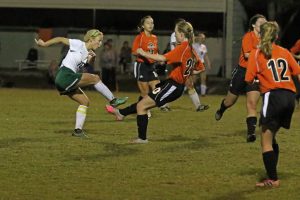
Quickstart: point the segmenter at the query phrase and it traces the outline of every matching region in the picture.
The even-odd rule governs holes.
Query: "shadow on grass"
[[[254,186],[253,184],[253,188],[246,190],[240,191],[230,192],[224,195],[214,198],[212,199],[215,200],[241,200],[248,199],[250,198],[245,197],[251,193],[253,193],[259,191],[258,189],[254,187]]]
[[[219,133],[218,136],[230,137],[234,137],[238,136],[244,138],[246,138],[246,131],[247,133],[246,129],[242,130],[239,130],[234,132],[230,132],[225,130],[223,133]]]
[[[140,151],[137,149],[132,147],[134,147],[132,144],[130,148],[128,145],[111,143],[101,143],[104,145],[103,150],[105,152],[98,154],[90,155],[86,155],[74,156],[70,159],[77,161],[83,160],[92,161],[100,161],[106,158],[129,156],[137,154]]]
[[[0,139],[0,148],[8,148],[14,146],[20,145],[26,143],[40,142],[45,141],[45,139],[39,138],[25,138],[21,137],[19,138],[4,139]]]
[[[166,140],[159,140],[157,141],[170,142],[183,142],[188,141],[188,143],[182,143],[167,147],[163,148],[163,151],[166,152],[171,152],[180,151],[183,149],[192,150],[196,150],[213,146],[213,144],[209,142],[207,138],[205,137],[199,137],[198,139],[194,139],[181,136],[173,136]]]

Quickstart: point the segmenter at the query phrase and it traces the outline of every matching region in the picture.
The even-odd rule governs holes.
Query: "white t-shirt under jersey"
[[[194,43],[193,46],[194,49],[200,58],[201,62],[204,63],[204,59],[205,55],[207,52],[207,50],[206,45],[197,43]]]
[[[66,56],[63,60],[61,66],[61,67],[63,66],[68,68],[75,72],[75,73],[79,71],[80,67],[81,68],[87,63],[88,51],[86,47],[84,42],[80,40],[76,39],[69,39],[69,50]]]
[[[177,42],[176,41],[175,32],[173,32],[170,37],[170,48],[172,51],[175,47]]]

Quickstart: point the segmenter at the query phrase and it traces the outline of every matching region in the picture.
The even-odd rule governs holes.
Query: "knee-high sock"
[[[191,98],[192,102],[196,109],[201,105],[200,100],[198,94],[194,88],[189,90],[188,91],[189,97]]]
[[[112,93],[103,82],[100,81],[94,85],[95,89],[99,92],[109,101],[113,100],[114,99],[114,95]]]
[[[88,107],[83,105],[79,105],[79,106],[76,113],[76,120],[75,129],[82,129],[86,118],[86,114],[87,110]]]
[[[272,145],[274,153],[275,153],[276,158],[275,162],[276,160],[276,165],[277,167],[279,156],[279,145],[277,143],[273,143]]]
[[[206,91],[207,87],[206,85],[201,84],[201,95],[206,95]]]
[[[278,180],[277,175],[276,160],[276,156],[274,152],[275,151],[267,151],[269,152],[265,152],[261,155],[263,155],[263,160],[266,171],[270,179],[275,180],[276,182],[277,178]]]
[[[247,130],[248,135],[255,134],[256,125],[257,121],[257,117],[247,117],[246,121],[247,125],[247,129],[248,131]]]
[[[147,114],[143,115],[137,115],[137,119],[138,133],[138,137],[141,139],[146,140],[147,138],[147,132],[148,118]]]
[[[130,114],[134,114],[137,113],[137,108],[136,110],[137,104],[138,103],[133,103],[135,104],[132,104],[129,106],[125,108],[121,109],[119,109],[119,113],[123,115],[124,116],[126,116]]]

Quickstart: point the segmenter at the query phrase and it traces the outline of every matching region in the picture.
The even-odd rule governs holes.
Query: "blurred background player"
[[[195,50],[200,58],[202,62],[205,66],[206,70],[200,73],[200,86],[201,96],[205,96],[207,91],[207,86],[206,82],[207,78],[207,70],[210,70],[211,68],[211,64],[210,60],[208,56],[208,53],[206,45],[204,44],[206,37],[204,33],[199,32],[195,32],[195,42],[193,46]],[[196,76],[194,76],[194,79],[196,79]],[[197,80],[194,80],[194,84],[195,82]]]
[[[192,46],[194,39],[193,27],[189,22],[181,21],[175,25],[175,37],[179,44],[172,50],[164,55],[156,54],[152,54],[143,50],[142,48],[137,49],[138,54],[144,57],[161,62],[166,62],[174,67],[173,68],[167,80],[157,85],[155,89],[134,105],[128,107],[120,110],[116,109],[111,106],[107,106],[106,108],[108,112],[114,114],[118,120],[123,120],[124,116],[134,113],[138,113],[137,114],[138,138],[133,140],[132,143],[137,143],[141,144],[148,143],[147,134],[148,119],[147,114],[147,110],[157,106],[158,107],[175,100],[182,96],[184,89],[186,80],[194,73],[199,73],[204,70],[204,66]]]
[[[79,137],[86,137],[86,136],[82,129],[85,121],[87,109],[89,105],[89,100],[85,93],[81,89],[80,87],[84,87],[90,85],[94,85],[95,89],[99,92],[109,101],[111,106],[117,106],[125,103],[128,98],[115,98],[111,91],[103,84],[98,75],[87,73],[79,73],[79,71],[97,55],[93,52],[101,46],[103,38],[103,33],[96,29],[92,29],[87,32],[84,37],[84,41],[79,40],[75,39],[70,39],[62,37],[56,37],[51,39],[46,42],[40,39],[35,41],[39,46],[46,47],[50,46],[55,44],[62,43],[69,46],[69,50],[67,54],[63,60],[55,78],[55,85],[61,95],[67,95],[71,99],[79,103],[79,106],[76,113],[76,120],[75,129],[72,135]]]
[[[249,85],[244,81],[248,60],[249,55],[252,49],[257,49],[259,43],[260,37],[260,26],[267,21],[263,15],[257,14],[250,19],[249,26],[249,30],[243,37],[242,42],[242,46],[238,66],[234,69],[232,73],[232,77],[227,95],[222,101],[220,107],[215,114],[215,118],[218,122],[221,119],[224,113],[227,109],[235,104],[240,94],[246,90],[247,102],[247,116],[246,120],[247,126],[247,142],[254,142],[256,139],[255,131],[257,120],[257,113],[256,108],[259,100],[260,94],[258,84]]]
[[[300,67],[289,51],[275,44],[274,42],[277,38],[279,29],[277,23],[271,22],[266,22],[261,27],[261,39],[259,49],[252,50],[249,57],[245,81],[252,85],[256,77],[257,77],[259,81],[261,92],[263,95],[263,102],[260,119],[260,124],[262,128],[261,139],[262,155],[264,164],[268,177],[268,178],[260,182],[256,183],[256,187],[278,187],[280,183],[277,174],[277,166],[279,155],[279,147],[275,138],[276,134],[281,127],[288,129],[290,128],[291,119],[294,111],[295,103],[294,99],[296,90],[291,76],[297,76],[299,82],[300,78]]]

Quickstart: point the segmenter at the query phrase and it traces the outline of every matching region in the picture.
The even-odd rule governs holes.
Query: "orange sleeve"
[[[290,50],[293,54],[296,54],[300,52],[300,40],[298,40]]]
[[[253,49],[252,44],[250,32],[246,34],[245,35],[242,41],[242,49],[243,53],[251,53],[249,52]]]
[[[291,54],[291,53],[287,51],[287,55],[288,53],[287,57],[289,66],[291,68],[292,74],[292,75],[296,75],[300,74],[300,67],[295,59]]]
[[[165,54],[164,55],[166,59],[167,63],[167,64],[176,63],[180,63],[181,61],[181,57],[182,51],[180,47],[181,47],[180,45],[178,46],[176,46],[175,49],[174,49],[171,51]]]
[[[141,35],[140,34],[136,36],[133,42],[132,47],[132,53],[135,54],[136,54],[136,51],[139,47],[140,49],[140,43]]]
[[[258,50],[252,50],[249,56],[248,61],[247,67],[246,70],[245,81],[249,83],[252,83],[255,77],[256,77],[257,71],[257,66],[256,66],[257,64],[256,59],[256,55],[255,55]]]

